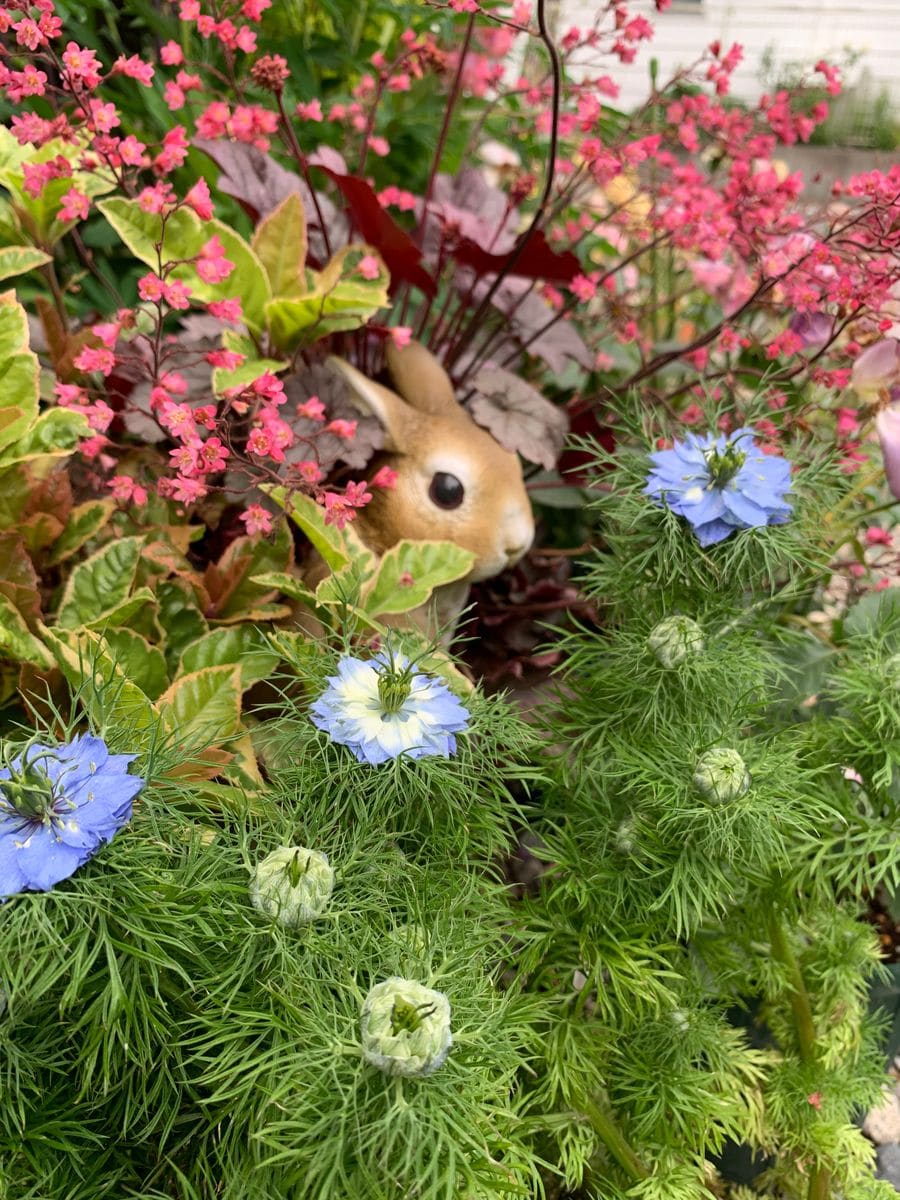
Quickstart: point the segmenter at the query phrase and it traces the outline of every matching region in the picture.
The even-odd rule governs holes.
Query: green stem
[[[614,1120],[602,1107],[589,1097],[585,1096],[578,1101],[578,1107],[590,1121],[594,1130],[602,1140],[613,1158],[634,1183],[650,1177],[650,1172],[620,1131]]]
[[[769,919],[771,947],[775,959],[785,967],[791,992],[791,1002],[801,1058],[804,1063],[814,1063],[816,1059],[816,1034],[811,1005],[799,965],[784,928],[774,908]]]
[[[773,956],[786,969],[791,995],[791,1003],[801,1060],[806,1064],[815,1064],[817,1057],[816,1032],[811,1003],[798,961],[777,911],[772,907],[769,918],[770,941]],[[807,1196],[809,1200],[828,1200],[830,1194],[831,1172],[822,1165],[815,1165],[811,1172]]]

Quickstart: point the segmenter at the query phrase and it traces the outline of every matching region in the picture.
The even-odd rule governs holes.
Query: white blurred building
[[[799,65],[812,65],[820,58],[843,63],[849,53],[858,57],[846,80],[857,88],[861,109],[879,104],[892,110],[895,118],[900,117],[900,0],[674,0],[668,10],[658,14],[651,0],[634,0],[629,10],[649,17],[657,31],[651,43],[643,43],[634,65],[618,65],[610,72],[623,88],[618,106],[628,109],[643,101],[649,89],[649,58],[658,59],[660,82],[669,78],[677,68],[693,62],[702,47],[719,38],[725,50],[735,41],[744,47],[744,60],[733,75],[733,95],[752,102],[767,89],[763,82],[764,64],[769,58],[768,83]],[[572,25],[590,27],[598,6],[587,0],[558,0],[556,27],[560,34]]]

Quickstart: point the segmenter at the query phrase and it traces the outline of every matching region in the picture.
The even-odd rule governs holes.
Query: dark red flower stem
[[[537,18],[540,37],[546,48],[550,59],[553,84],[552,96],[550,141],[543,193],[528,229],[523,233],[460,336],[449,350],[444,365],[452,366],[480,329],[492,299],[505,278],[509,275],[543,220],[554,185],[559,127],[559,117],[563,76],[561,59],[549,31],[546,15],[546,0],[537,0]]]

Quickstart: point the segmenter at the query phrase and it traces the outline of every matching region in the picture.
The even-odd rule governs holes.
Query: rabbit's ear
[[[413,341],[400,350],[390,341],[386,348],[386,359],[389,372],[397,391],[410,406],[420,411],[432,414],[449,415],[460,412],[450,377],[432,353],[418,342]]]
[[[385,450],[402,452],[409,438],[410,427],[413,416],[403,399],[387,388],[371,380],[344,360],[330,355],[326,363],[340,374],[349,386],[348,399],[365,415],[374,416],[381,424],[386,436]]]

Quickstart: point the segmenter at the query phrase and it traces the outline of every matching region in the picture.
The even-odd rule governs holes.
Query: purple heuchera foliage
[[[79,736],[69,743],[55,746],[32,744],[0,772],[0,898],[28,890],[45,891],[69,876],[95,854],[131,817],[133,799],[145,784],[142,778],[127,773],[127,766],[137,755],[112,755],[101,737]]]
[[[688,434],[683,442],[676,441],[673,448],[650,454],[653,465],[644,491],[659,504],[686,518],[693,527],[701,546],[709,546],[723,540],[736,530],[786,522],[793,506],[784,498],[790,487],[790,463],[782,457],[763,454],[756,444],[751,429],[741,428],[729,436]]]

